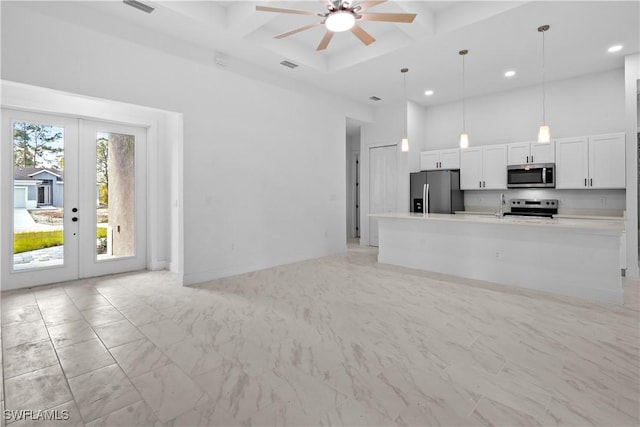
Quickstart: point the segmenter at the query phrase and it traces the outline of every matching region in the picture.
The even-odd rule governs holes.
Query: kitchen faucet
[[[501,193],[499,197],[499,209],[495,214],[498,218],[502,218],[504,217],[504,213],[505,197],[504,193]]]

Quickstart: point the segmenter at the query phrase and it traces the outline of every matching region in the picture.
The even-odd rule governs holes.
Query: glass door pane
[[[0,281],[3,290],[71,280],[78,277],[79,220],[78,215],[78,119],[2,108],[1,112],[0,167],[1,203],[3,207],[0,211]]]
[[[130,135],[111,132],[96,132],[96,186],[97,190],[96,233],[97,238],[96,255],[98,260],[135,256],[135,208],[136,180],[135,135]]]
[[[142,269],[146,268],[146,179],[146,129],[132,126],[85,120],[81,120],[80,153],[81,164],[80,175],[80,209],[82,216],[80,223],[80,278]]]
[[[12,126],[13,172],[13,271],[58,266],[64,264],[64,205],[65,131],[63,127],[34,121],[14,121]]]

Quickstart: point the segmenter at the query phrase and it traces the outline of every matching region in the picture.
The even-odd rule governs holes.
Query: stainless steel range
[[[510,203],[511,211],[509,212],[505,212],[504,215],[511,215],[541,217],[551,218],[558,213],[558,199],[511,199]]]

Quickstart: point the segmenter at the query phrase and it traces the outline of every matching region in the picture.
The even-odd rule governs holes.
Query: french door
[[[2,143],[0,150],[2,197],[2,272],[2,289],[12,289],[146,268],[146,130],[138,127],[7,109],[2,109]],[[47,197],[42,197],[43,188],[48,189]]]

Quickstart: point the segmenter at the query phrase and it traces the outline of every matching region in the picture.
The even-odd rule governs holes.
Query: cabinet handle
[[[483,181],[483,188],[486,188],[486,181]]]
[[[593,180],[591,177],[590,182],[590,186],[593,186]]]
[[[587,178],[585,178],[584,181],[584,185],[586,188],[587,184]]]
[[[534,158],[532,154],[531,159],[531,163],[534,163]]]
[[[529,163],[529,156],[526,156],[526,163]]]
[[[479,181],[479,187],[482,188],[482,181]]]

